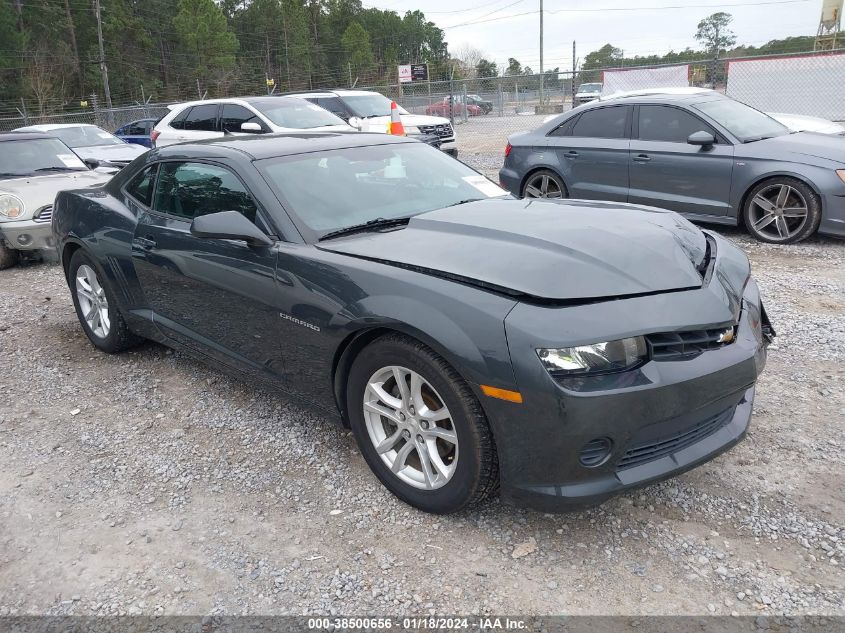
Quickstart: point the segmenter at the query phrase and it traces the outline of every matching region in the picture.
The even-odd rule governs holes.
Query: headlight
[[[404,127],[406,134],[421,134],[420,130],[418,126],[404,126]]]
[[[843,182],[845,182],[845,169],[838,169],[840,170],[836,170],[837,175],[838,175]]]
[[[7,219],[16,219],[24,215],[25,208],[23,202],[16,196],[9,194],[0,194],[0,221]]]
[[[572,347],[553,349],[538,349],[537,354],[544,366],[552,375],[559,376],[605,373],[630,369],[645,362],[649,356],[645,339],[640,336],[613,341]]]

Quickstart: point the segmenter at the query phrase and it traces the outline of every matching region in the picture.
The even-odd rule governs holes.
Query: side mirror
[[[84,158],[83,163],[90,169],[95,169],[99,167],[101,163],[98,159],[94,158]]]
[[[712,146],[715,142],[715,138],[713,134],[705,131],[698,131],[690,135],[687,140],[688,144],[705,147]]]
[[[246,242],[251,245],[261,245],[268,246],[273,244],[272,240],[256,227],[253,223],[240,213],[236,211],[224,211],[207,215],[196,217],[192,222],[190,229],[191,234],[201,238],[238,240]]]
[[[349,125],[355,128],[359,131],[361,131],[363,124],[363,120],[356,116],[351,116],[347,121]]]
[[[263,133],[263,129],[259,123],[253,122],[246,122],[241,124],[240,129],[243,132],[257,134]]]

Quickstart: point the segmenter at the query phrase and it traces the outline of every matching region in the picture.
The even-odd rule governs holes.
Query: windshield
[[[729,131],[741,141],[746,142],[788,134],[790,130],[771,117],[740,102],[729,99],[718,99],[695,104],[694,107],[711,118]]]
[[[364,118],[383,116],[390,116],[391,104],[391,100],[384,96],[378,93],[373,93],[365,95],[343,96],[343,101],[347,106],[356,116]],[[398,106],[399,114],[408,114],[408,112],[400,106]]]
[[[600,93],[602,89],[602,83],[587,83],[585,84],[581,84],[578,88],[578,92],[587,93]]]
[[[310,129],[327,126],[347,126],[343,120],[326,110],[303,99],[280,99],[276,98],[268,102],[254,102],[250,103],[274,124],[280,127],[294,129]]]
[[[404,218],[466,201],[509,195],[504,190],[463,164],[438,150],[421,143],[403,143],[339,149],[261,160],[255,163],[286,207],[309,230],[318,237],[329,232],[381,218],[387,219]]]
[[[58,137],[68,146],[72,148],[76,148],[107,145],[124,144],[124,142],[106,131],[94,126],[78,126],[80,127],[61,128],[49,130],[47,133]]]
[[[88,169],[74,152],[58,139],[45,138],[8,141],[0,142],[0,178],[14,176],[30,176],[40,172],[78,170],[83,171]]]

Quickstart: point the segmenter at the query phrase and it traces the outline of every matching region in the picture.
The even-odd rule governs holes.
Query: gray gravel
[[[0,614],[178,614],[425,613],[828,614],[845,615],[845,494],[842,477],[845,418],[845,243],[820,239],[795,247],[760,246],[734,230],[727,233],[748,251],[779,337],[759,386],[753,427],[747,440],[715,461],[671,481],[623,496],[589,511],[565,515],[547,515],[505,507],[496,500],[454,517],[424,516],[392,498],[370,474],[349,433],[295,403],[235,381],[180,354],[152,344],[119,356],[103,356],[90,346],[78,326],[59,267],[39,263],[0,273]]]

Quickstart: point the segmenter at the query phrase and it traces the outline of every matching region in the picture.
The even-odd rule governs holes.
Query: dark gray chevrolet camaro
[[[116,353],[145,338],[186,351],[241,376],[311,403],[351,427],[367,462],[383,484],[403,500],[428,512],[452,512],[500,489],[505,500],[551,510],[598,502],[619,491],[666,478],[707,461],[743,439],[749,424],[756,379],[763,367],[770,330],[746,256],[729,241],[699,229],[673,212],[608,202],[517,200],[461,163],[422,143],[385,134],[321,134],[246,137],[164,147],[135,160],[102,188],[62,192],[56,199],[53,228],[80,323],[95,347]]]

